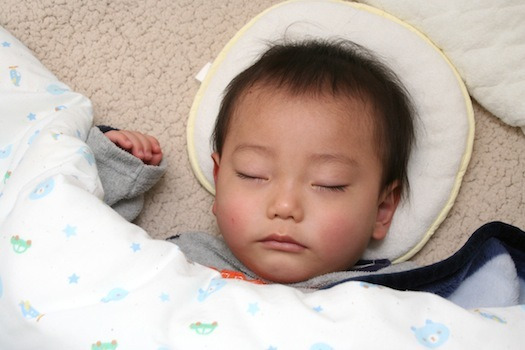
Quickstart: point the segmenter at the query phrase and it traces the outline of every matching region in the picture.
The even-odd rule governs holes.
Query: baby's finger
[[[161,153],[161,149],[159,141],[154,137],[150,135],[146,135],[150,143],[152,153],[156,154],[157,153]]]
[[[133,144],[132,142],[124,132],[117,130],[112,130],[107,132],[106,131],[105,136],[111,141],[121,148],[128,150],[132,148]]]
[[[155,153],[153,154],[151,159],[147,162],[147,164],[156,166],[160,164],[163,156],[161,152],[157,153]]]
[[[142,160],[144,160],[145,156],[144,151],[144,147],[142,142],[140,138],[141,134],[137,132],[126,131],[122,131],[128,138],[131,142],[132,146],[128,151],[136,157]]]
[[[147,135],[140,133],[137,132],[135,135],[141,144],[144,156],[143,160],[148,161],[151,159],[152,155],[152,146],[150,142],[150,138]]]

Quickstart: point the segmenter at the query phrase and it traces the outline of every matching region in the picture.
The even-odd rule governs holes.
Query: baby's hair
[[[399,195],[406,193],[409,188],[407,172],[408,161],[414,139],[414,110],[408,92],[392,70],[378,60],[370,51],[355,43],[345,40],[309,40],[304,41],[273,45],[251,66],[236,76],[226,88],[216,122],[213,137],[214,149],[220,155],[226,138],[230,121],[239,102],[252,86],[268,86],[285,89],[292,94],[300,95],[308,93],[318,96],[326,95],[341,98],[360,98],[364,101],[371,102],[376,142],[383,171],[381,185],[383,189],[399,180]]]

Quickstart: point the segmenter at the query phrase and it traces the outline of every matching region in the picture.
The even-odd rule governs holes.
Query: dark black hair
[[[370,51],[355,43],[344,40],[309,40],[305,41],[273,45],[251,66],[236,76],[227,87],[220,107],[213,134],[214,149],[220,155],[226,138],[230,121],[237,105],[249,88],[255,85],[272,86],[285,89],[293,94],[313,93],[318,95],[329,94],[338,98],[361,98],[372,103],[374,113],[372,122],[374,127],[377,147],[383,171],[381,185],[383,189],[397,180],[400,182],[399,191],[400,195],[408,190],[407,164],[414,139],[414,111],[408,92],[392,70],[378,60]]]

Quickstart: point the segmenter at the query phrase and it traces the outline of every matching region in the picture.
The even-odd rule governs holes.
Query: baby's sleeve
[[[133,221],[140,213],[143,207],[144,199],[144,194],[158,182],[165,172],[167,167],[167,162],[163,159],[159,166],[146,165],[139,159],[116,145],[105,136],[102,129],[98,127],[92,127],[87,138],[86,142],[94,153],[98,172],[104,191],[104,201],[125,218],[129,221]]]

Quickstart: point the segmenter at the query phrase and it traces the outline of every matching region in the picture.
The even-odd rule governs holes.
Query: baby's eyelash
[[[238,172],[237,171],[236,176],[242,179],[253,180],[259,180],[261,181],[265,179],[256,176],[252,176],[242,173]]]
[[[254,177],[251,177],[242,173],[237,172],[236,174],[237,176],[238,177],[242,179],[250,179]]]
[[[321,185],[317,185],[320,189],[333,192],[344,192],[348,186],[346,185],[325,186]]]
[[[313,187],[317,188],[323,191],[338,192],[345,192],[348,186],[349,185],[336,185],[332,186],[324,185],[313,185]],[[248,175],[244,173],[238,172],[236,172],[236,176],[241,179],[246,180],[263,181],[267,179],[261,177]]]

